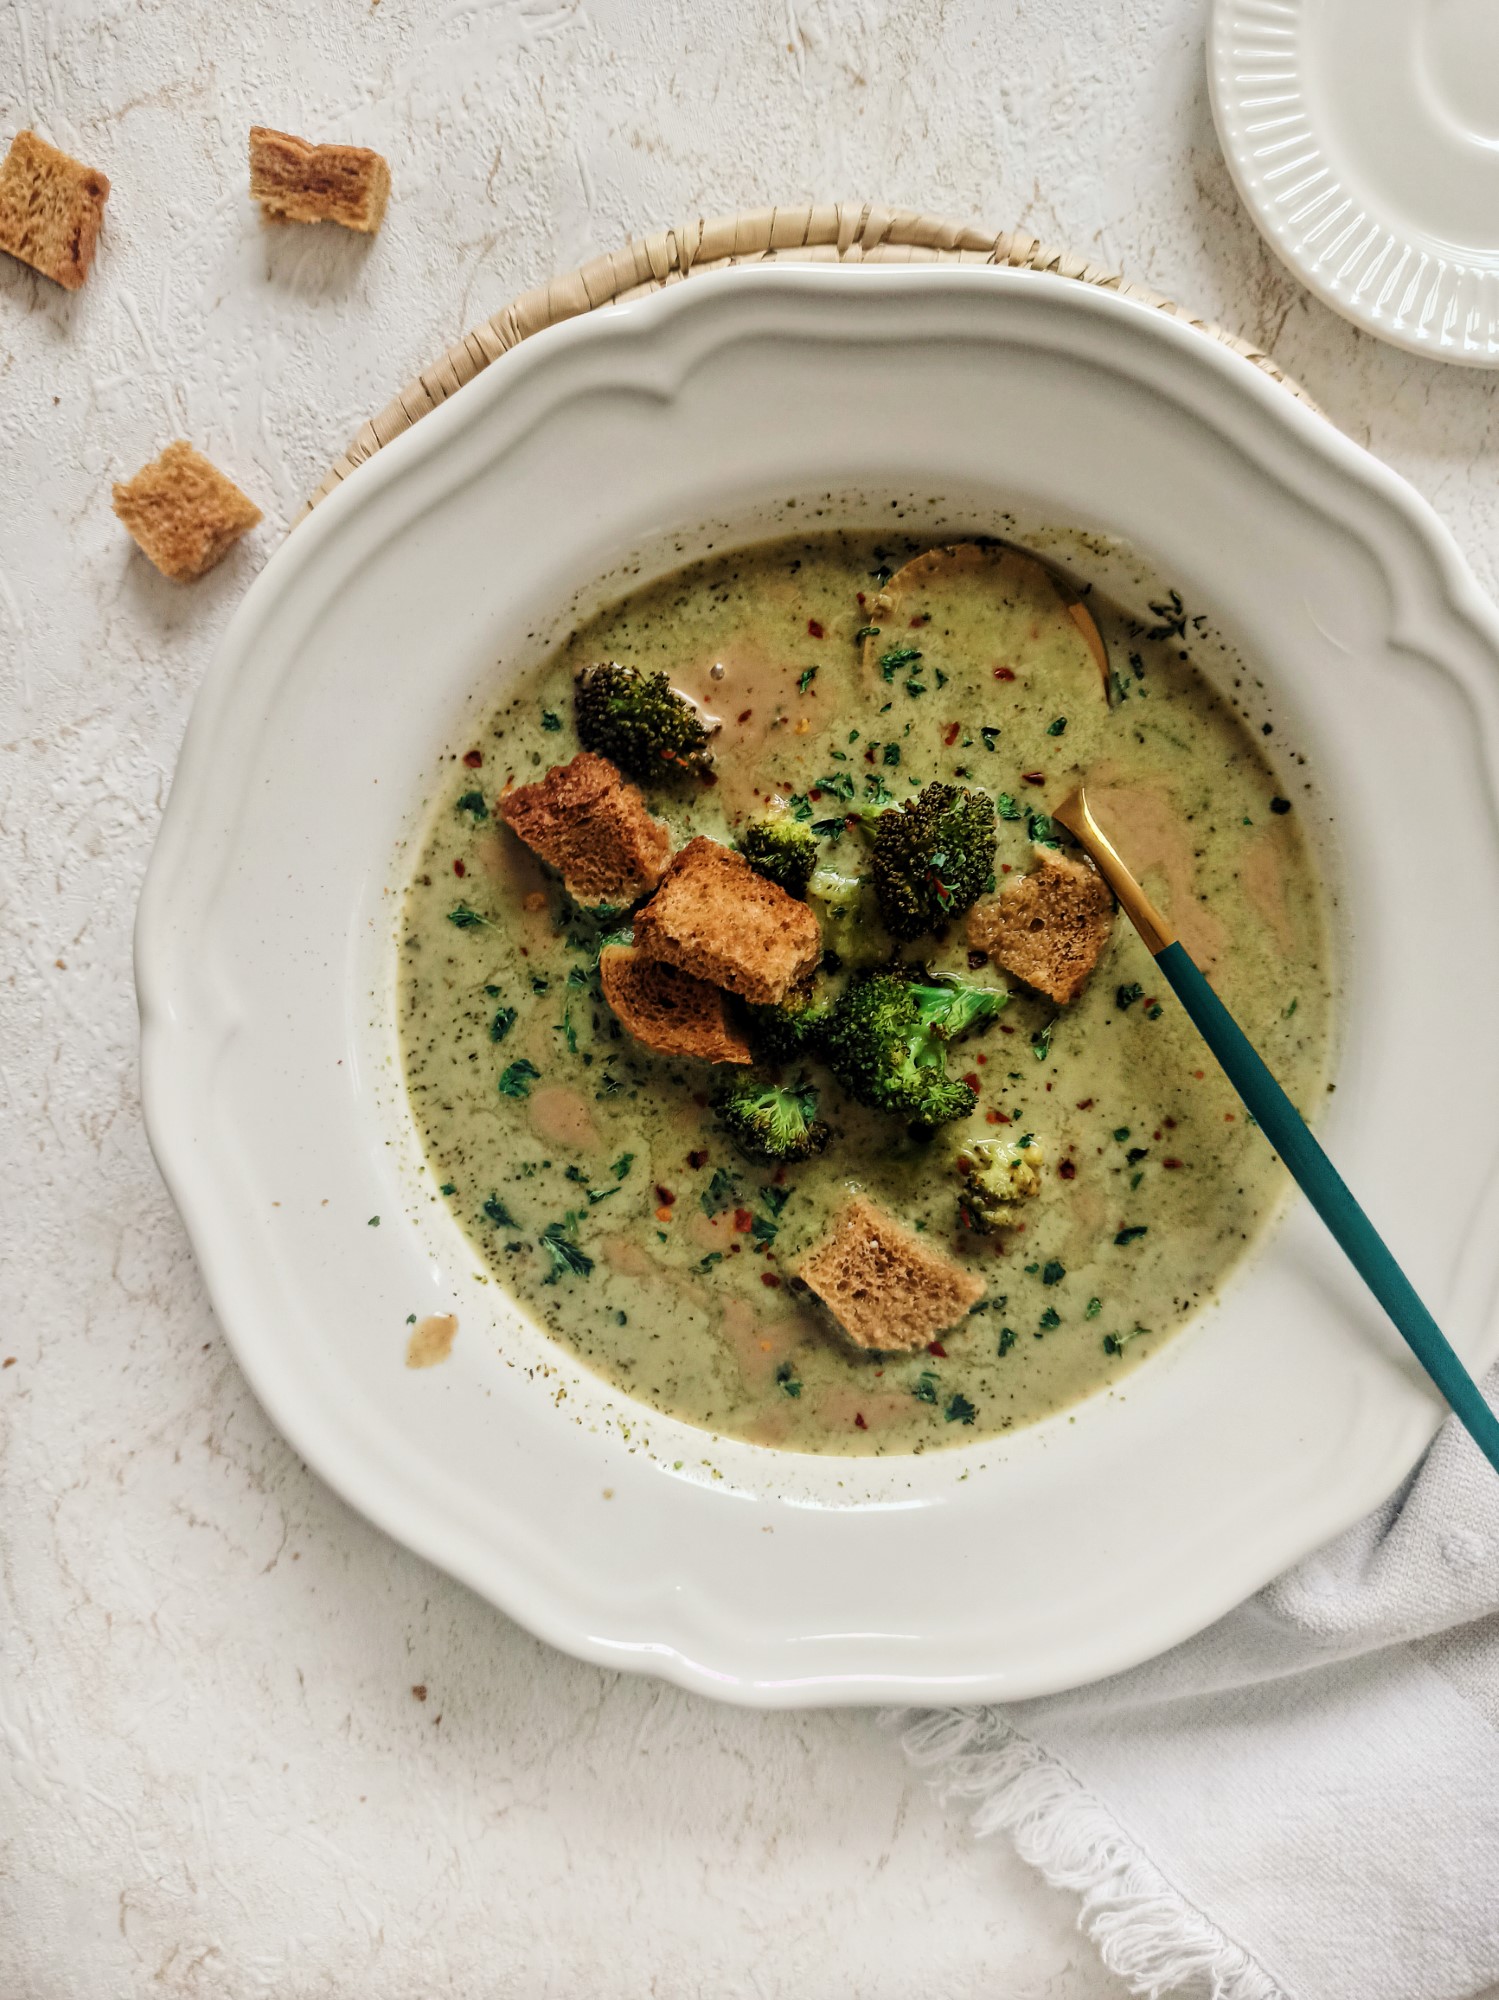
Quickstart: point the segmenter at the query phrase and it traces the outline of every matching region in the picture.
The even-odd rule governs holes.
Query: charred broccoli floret
[[[778,1004],[747,1007],[750,1039],[758,1060],[771,1065],[788,1065],[816,1054],[828,1016],[826,1003],[815,996],[812,988],[808,986],[791,992]]]
[[[678,774],[705,775],[710,765],[707,730],[695,707],[673,689],[664,673],[643,674],[632,667],[611,662],[585,665],[576,676],[574,696],[577,732],[583,747],[606,757],[631,776],[658,782]]]
[[[992,1234],[1020,1222],[1022,1205],[1039,1192],[1043,1154],[1037,1142],[1028,1138],[1022,1141],[980,1142],[972,1147],[964,1166],[964,1178],[957,1205],[960,1226],[981,1234]]]
[[[811,1085],[779,1086],[753,1075],[737,1079],[720,1090],[713,1100],[720,1124],[740,1150],[751,1158],[780,1163],[803,1161],[823,1151],[831,1137],[828,1125],[816,1119],[817,1093]]]
[[[970,907],[993,882],[997,831],[994,803],[987,795],[939,782],[926,785],[916,796],[891,809],[858,811],[857,818],[872,841],[872,875],[883,919],[892,936],[906,940],[937,929]]]
[[[822,1031],[822,1056],[844,1087],[861,1103],[932,1127],[969,1114],[978,1100],[970,1086],[947,1075],[945,1045],[999,1013],[1009,999],[1006,992],[943,975],[911,976],[899,968],[853,975]]]
[[[808,826],[783,813],[768,815],[748,825],[738,840],[739,850],[755,870],[795,897],[803,898],[818,858],[818,841]]]

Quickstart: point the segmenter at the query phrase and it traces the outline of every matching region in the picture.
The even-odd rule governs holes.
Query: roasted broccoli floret
[[[748,825],[738,840],[739,850],[755,870],[795,897],[803,898],[818,858],[818,841],[808,826],[785,814],[771,814]]]
[[[1043,1156],[1040,1146],[1027,1136],[1026,1141],[980,1142],[973,1146],[965,1163],[963,1184],[958,1199],[959,1226],[983,1234],[992,1234],[1020,1222],[1023,1203],[1038,1194]]]
[[[791,991],[781,1003],[748,1007],[749,1035],[758,1060],[771,1065],[788,1065],[816,1054],[829,1011],[825,1002],[809,986]]]
[[[860,809],[855,816],[872,842],[872,875],[884,923],[893,936],[906,940],[937,929],[967,909],[993,882],[997,830],[994,804],[988,795],[938,782],[927,785],[913,798],[896,807],[875,811]]]
[[[726,1085],[713,1100],[720,1124],[743,1153],[752,1158],[783,1164],[805,1160],[823,1151],[831,1136],[828,1125],[816,1119],[817,1091],[807,1083],[779,1087],[751,1074]]]
[[[894,944],[881,916],[879,904],[872,881],[864,877],[844,875],[826,867],[819,867],[809,880],[807,900],[818,916],[825,946],[835,952],[841,963],[851,966],[885,963],[890,957]]]
[[[1009,997],[1006,992],[943,975],[909,976],[901,967],[856,975],[847,984],[821,1035],[822,1056],[844,1087],[861,1103],[931,1127],[969,1114],[978,1100],[971,1086],[947,1076],[945,1045],[1002,1011]]]
[[[706,775],[711,762],[707,749],[709,733],[695,707],[673,689],[664,673],[643,674],[632,667],[611,662],[584,666],[575,679],[575,716],[579,739],[585,748],[606,757],[634,778],[659,781],[681,774]]]

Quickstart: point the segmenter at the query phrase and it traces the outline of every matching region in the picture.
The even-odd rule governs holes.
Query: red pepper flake
[[[687,1165],[696,1172],[706,1165],[710,1156],[707,1150],[694,1150],[687,1155]]]
[[[855,1413],[854,1422],[855,1427],[861,1430],[867,1430],[867,1423],[862,1413]]]
[[[749,708],[740,713],[737,719],[740,724],[745,723],[751,718],[753,711]]]
[[[773,1272],[765,1271],[761,1273],[761,1283],[768,1288],[779,1288],[782,1281],[779,1275]]]
[[[1199,1069],[1193,1071],[1193,1076],[1198,1080],[1203,1080],[1205,1076],[1205,1071]]]
[[[1093,1108],[1095,1101],[1091,1096],[1089,1099],[1078,1101],[1076,1107],[1081,1111],[1089,1110]]]
[[[960,722],[952,722],[944,733],[944,744],[949,748],[955,743],[960,732],[961,726]]]
[[[661,1223],[668,1223],[672,1218],[672,1210],[670,1206],[664,1205],[657,1207],[655,1211],[655,1219]]]
[[[1236,1122],[1236,1114],[1230,1111],[1224,1114],[1224,1122]]]
[[[1016,678],[1014,671],[1005,665],[993,669],[993,678],[1005,682],[1013,682]]]
[[[873,764],[875,760],[875,755],[873,747],[868,747],[864,754],[864,760],[866,763]]]
[[[866,594],[861,591],[856,594],[856,601],[862,607],[866,602]]]
[[[1013,872],[1012,865],[1007,863],[1001,863],[1001,873],[1008,874]]]
[[[482,764],[482,752],[477,749],[471,749],[463,755],[463,763],[470,768],[479,768]]]
[[[823,795],[820,789],[814,787],[809,790],[808,796],[811,801],[819,801]]]
[[[1182,1168],[1184,1163],[1181,1159],[1174,1157],[1165,1157],[1161,1163],[1165,1170],[1178,1170]]]
[[[977,1052],[975,1058],[977,1064],[983,1066],[987,1064],[987,1056],[981,1052]]]
[[[1162,1132],[1160,1128],[1156,1128],[1153,1133],[1152,1136],[1154,1142],[1159,1142],[1162,1137]]]
[[[453,865],[453,871],[455,875],[461,878],[465,876],[466,872],[466,867],[464,861],[460,858],[455,858]]]
[[[909,628],[914,629],[923,626],[930,621],[930,614],[915,614],[909,621]]]
[[[777,1185],[783,1185],[787,1178],[787,1170],[784,1164],[777,1167],[772,1177],[773,1183]]]
[[[937,1358],[947,1359],[947,1351],[941,1342],[936,1339],[927,1344],[927,1352]]]
[[[747,1233],[751,1229],[754,1219],[751,1210],[742,1207],[734,1209],[733,1226],[736,1233]]]
[[[655,1192],[658,1203],[662,1206],[669,1207],[675,1203],[676,1197],[673,1191],[661,1184],[656,1184]]]
[[[1034,771],[1021,773],[1023,782],[1038,787],[1044,786],[1047,781],[1045,772]]]
[[[962,1081],[976,1092],[980,1089],[981,1080],[975,1070],[964,1074]]]
[[[808,634],[815,639],[821,639],[825,636],[822,624],[817,619],[808,619],[807,624]]]
[[[992,1109],[985,1113],[986,1122],[995,1125],[1009,1122],[1002,1113]]]
[[[1168,1116],[1163,1119],[1163,1123],[1166,1129],[1175,1130],[1177,1122],[1174,1118]]]
[[[1058,1166],[1059,1177],[1066,1181],[1071,1181],[1076,1177],[1077,1171],[1076,1163],[1070,1159],[1063,1159]]]

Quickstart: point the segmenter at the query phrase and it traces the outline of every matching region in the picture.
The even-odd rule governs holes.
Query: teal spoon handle
[[[1156,961],[1241,1100],[1367,1286],[1493,1468],[1499,1472],[1499,1420],[1375,1228],[1272,1074],[1180,942],[1172,941],[1158,952]]]

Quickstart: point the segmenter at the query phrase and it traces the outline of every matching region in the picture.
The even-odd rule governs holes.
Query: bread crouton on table
[[[28,129],[16,135],[0,170],[0,248],[69,290],[81,289],[88,275],[111,186],[107,177],[56,148]]]
[[[194,580],[216,565],[240,537],[262,519],[260,510],[222,473],[185,441],[177,440],[127,482],[113,487],[113,510],[151,562],[164,574],[175,581]]]
[[[609,760],[585,750],[535,783],[511,788],[497,803],[500,816],[526,845],[561,875],[568,893],[583,904],[629,906],[656,887],[671,856],[670,830],[648,815],[641,792],[626,780]]]
[[[970,947],[988,953],[1003,969],[1052,1000],[1064,1004],[1075,1000],[1101,957],[1112,933],[1114,898],[1101,877],[1089,866],[1061,855],[1045,853],[1032,871],[1008,881],[998,896],[978,903],[968,917],[967,934]]]
[[[652,900],[636,915],[635,942],[645,952],[756,1004],[775,1004],[817,964],[822,952],[821,930],[811,909],[755,871],[742,856],[701,835],[691,840],[674,858]]]
[[[270,220],[299,223],[330,221],[360,233],[376,233],[383,218],[390,189],[389,167],[382,155],[368,149],[345,145],[317,145],[275,129],[255,126],[249,134],[250,192]]]
[[[985,1293],[981,1279],[942,1256],[861,1194],[854,1196],[838,1214],[829,1235],[805,1255],[796,1273],[822,1301],[850,1339],[862,1348],[884,1351],[914,1351],[959,1321]]]
[[[606,946],[599,960],[600,980],[605,999],[631,1035],[658,1053],[720,1064],[748,1064],[753,1057],[742,1027],[732,1018],[728,996],[719,988],[647,956],[631,946]]]

